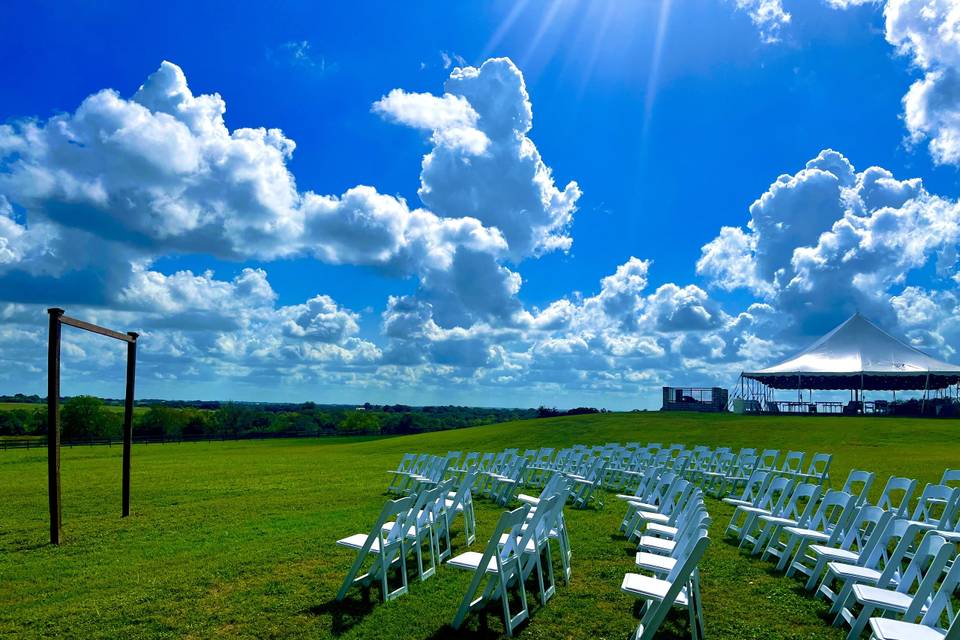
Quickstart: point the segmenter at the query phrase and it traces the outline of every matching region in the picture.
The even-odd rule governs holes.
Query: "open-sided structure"
[[[923,390],[925,398],[930,391],[945,390],[960,383],[960,367],[934,358],[890,335],[861,315],[857,313],[802,351],[778,364],[756,371],[742,372],[739,396],[748,402],[759,403],[768,398],[771,389],[798,390],[798,404],[805,405],[800,394],[801,390],[851,390],[856,402],[862,402],[863,390]]]
[[[60,419],[59,415],[61,336],[62,325],[66,325],[122,341],[127,344],[126,380],[123,429],[122,494],[122,517],[129,516],[132,431],[135,379],[137,332],[122,333],[64,315],[64,310],[59,308],[49,308],[48,369],[48,393],[47,397],[48,413],[48,496],[50,519],[50,540],[52,544],[60,545],[62,524],[60,469]]]

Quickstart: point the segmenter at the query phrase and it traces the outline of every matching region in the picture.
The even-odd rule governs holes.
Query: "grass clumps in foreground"
[[[120,450],[100,447],[64,450],[62,463],[65,544],[60,549],[47,546],[46,463],[43,450],[0,451],[0,483],[4,497],[0,514],[0,637],[153,638],[357,638],[499,637],[502,628],[497,613],[469,618],[466,629],[456,633],[448,627],[471,576],[445,567],[425,582],[412,581],[410,594],[383,605],[374,590],[367,602],[356,589],[343,605],[333,599],[354,555],[332,543],[340,537],[368,530],[385,499],[386,475],[404,452],[519,448],[636,440],[833,452],[834,486],[840,485],[851,467],[876,471],[875,494],[892,473],[935,482],[944,468],[959,465],[956,422],[904,419],[751,417],[680,414],[604,414],[536,420],[394,438],[317,439],[136,446],[134,450],[132,518],[119,519]],[[731,512],[719,502],[710,500],[714,540],[702,565],[704,613],[710,640],[766,638],[839,639],[845,635],[829,626],[823,603],[807,595],[800,582],[773,573],[771,564],[745,557],[720,537]],[[617,532],[621,505],[608,498],[606,510],[567,511],[573,551],[573,580],[542,608],[531,595],[531,621],[520,629],[520,638],[626,638],[638,624],[633,599],[618,592],[622,575],[632,568],[632,548]],[[501,509],[486,501],[477,500],[478,539],[471,548],[480,551]],[[686,636],[681,614],[661,627],[665,638]],[[460,520],[454,528],[454,553],[464,550]]]

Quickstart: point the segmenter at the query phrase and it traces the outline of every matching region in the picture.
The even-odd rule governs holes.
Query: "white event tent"
[[[923,390],[942,389],[960,383],[960,367],[934,358],[888,334],[861,315],[857,313],[798,354],[778,364],[757,371],[743,372],[742,376],[776,389]]]

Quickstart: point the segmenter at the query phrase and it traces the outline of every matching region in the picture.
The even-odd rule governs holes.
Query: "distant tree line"
[[[135,413],[134,436],[171,439],[211,436],[284,435],[409,434],[458,428],[537,417],[538,411],[531,409],[509,409],[450,406],[413,407],[405,405],[319,405],[309,402],[300,404],[209,402],[191,404],[162,402]],[[88,395],[65,399],[61,407],[61,433],[64,440],[119,438],[122,434],[123,413],[102,400]],[[42,405],[34,409],[15,409],[0,411],[0,435],[45,435],[47,431],[46,412]],[[29,396],[0,397],[0,402],[30,402]]]

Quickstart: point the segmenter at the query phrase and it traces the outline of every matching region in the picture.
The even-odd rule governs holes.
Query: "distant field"
[[[0,637],[151,638],[391,638],[498,637],[503,627],[495,609],[486,619],[470,617],[466,633],[455,633],[448,627],[470,577],[445,566],[426,582],[412,582],[410,594],[384,605],[374,595],[366,604],[355,590],[344,606],[332,601],[354,554],[333,544],[340,537],[368,530],[385,499],[386,469],[395,467],[402,453],[415,451],[486,450],[637,440],[834,452],[834,486],[838,486],[852,466],[878,472],[875,494],[890,473],[935,481],[945,467],[960,467],[960,422],[904,419],[751,417],[651,413],[594,415],[527,421],[394,438],[281,440],[134,446],[132,518],[119,519],[120,449],[97,447],[64,450],[62,461],[65,543],[59,550],[47,545],[45,456],[41,450],[0,452]],[[708,506],[715,519],[712,543],[702,567],[704,610],[709,640],[773,639],[833,640],[845,637],[826,622],[823,602],[808,597],[796,581],[771,572],[771,564],[746,558],[720,537],[731,512],[712,499]],[[630,546],[616,533],[622,509],[610,498],[604,511],[567,511],[573,550],[573,579],[543,608],[530,593],[533,620],[521,628],[519,638],[625,638],[636,629],[635,601],[619,592],[621,577],[634,566]],[[478,501],[478,551],[482,548],[500,509],[484,500]],[[663,638],[686,637],[680,615],[665,624]],[[459,520],[454,541],[455,553],[464,550]]]
[[[23,410],[46,410],[46,404],[5,402],[7,403],[0,403],[0,411]],[[109,411],[122,413],[124,410],[124,406],[107,405],[103,405],[103,409]],[[141,406],[134,406],[134,415],[143,413],[149,410],[149,407]]]

